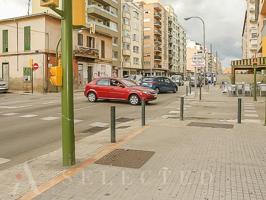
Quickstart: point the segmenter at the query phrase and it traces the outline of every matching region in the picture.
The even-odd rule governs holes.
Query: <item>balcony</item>
[[[131,38],[128,36],[123,36],[123,42],[126,43],[131,43]]]
[[[130,32],[131,28],[130,25],[124,24],[123,25],[123,30],[129,30]]]
[[[162,69],[162,65],[154,65],[154,68],[157,69]]]
[[[154,30],[154,34],[157,35],[162,35],[162,31],[160,30]]]
[[[156,45],[161,45],[162,43],[163,42],[159,39],[155,39],[154,42]]]
[[[160,47],[155,47],[154,50],[156,52],[162,52],[162,48]]]
[[[115,29],[111,28],[111,27],[101,23],[93,21],[88,22],[89,24],[90,27],[90,24],[95,25],[95,31],[98,33],[100,33],[104,35],[111,36],[115,35],[119,32]]]
[[[162,57],[160,56],[154,56],[154,60],[157,61],[161,61],[162,59]]]
[[[74,54],[76,57],[80,57],[91,58],[95,59],[99,58],[99,50],[97,49],[95,49],[87,47],[76,46],[74,50]]]
[[[126,18],[130,19],[131,18],[130,13],[131,12],[127,12],[123,11],[123,17]]]
[[[161,19],[162,15],[160,14],[162,13],[156,12],[155,11],[154,16],[156,19]]]
[[[131,63],[127,61],[124,61],[123,64],[123,68],[130,68],[131,67]]]
[[[118,16],[115,14],[114,14],[108,10],[105,9],[96,5],[90,5],[88,8],[87,12],[91,15],[99,18],[102,18],[114,21],[117,21],[118,20]]]
[[[118,6],[118,4],[117,0],[110,0],[112,1],[108,0],[98,0],[96,1],[103,5],[108,6],[109,5],[115,8],[119,7]],[[92,0],[88,0],[88,4],[90,4],[87,6],[91,6],[92,2]]]
[[[162,24],[160,23],[162,22],[156,21],[154,22],[154,26],[159,27],[161,27]]]
[[[154,6],[154,10],[159,11],[163,10],[162,9],[160,4],[159,3],[155,3]]]
[[[128,49],[123,49],[123,56],[130,56],[131,55],[131,51]]]

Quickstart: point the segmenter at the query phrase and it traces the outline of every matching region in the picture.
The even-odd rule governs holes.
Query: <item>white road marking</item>
[[[0,159],[0,165],[6,163],[10,161],[9,159],[1,158]]]
[[[5,116],[13,116],[18,114],[20,113],[5,113],[1,115]]]
[[[244,119],[246,120],[242,120],[242,123],[250,123],[261,124],[261,121],[257,119]],[[238,120],[220,120],[220,122],[227,122],[230,123],[228,122],[234,123],[238,122],[236,121]]]
[[[107,127],[110,125],[108,123],[96,122],[92,123],[89,125],[92,127],[100,127],[105,128],[103,127]]]
[[[248,108],[246,107],[243,109],[248,110],[257,110],[254,108]]]
[[[179,114],[181,112],[179,111],[170,111],[169,114]]]
[[[256,113],[258,111],[254,110],[245,110],[246,113]]]
[[[22,118],[30,118],[37,117],[39,115],[30,114],[28,115],[19,116]]]
[[[51,121],[59,119],[59,117],[44,117],[46,118],[41,118],[41,120],[47,121]]]
[[[54,104],[58,102],[55,101],[51,101],[42,103],[43,105]]]
[[[258,118],[259,117],[258,114],[244,114],[245,118],[246,117]]]
[[[1,109],[16,109],[23,108],[32,107],[32,105],[26,105],[24,106],[0,106]]]
[[[75,119],[74,122],[75,124],[83,122],[83,120],[81,120]]]

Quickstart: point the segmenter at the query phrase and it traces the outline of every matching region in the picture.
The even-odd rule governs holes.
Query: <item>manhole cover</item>
[[[116,121],[121,123],[126,122],[128,122],[133,120],[135,119],[129,118],[122,118],[124,117],[116,119]]]
[[[110,153],[105,156],[99,160],[94,163],[104,165],[109,165],[118,167],[133,168],[138,169],[142,167],[142,166],[156,153],[151,151],[133,150],[117,149]]]
[[[108,127],[93,127],[84,131],[81,132],[83,133],[87,133],[88,132],[93,133],[97,133],[102,131],[108,129]]]
[[[130,127],[131,126],[121,126],[116,129],[126,129]]]
[[[194,122],[190,122],[192,123],[188,124],[188,126],[201,127],[214,128],[218,128],[231,129],[235,126],[231,124],[225,124],[209,123]]]

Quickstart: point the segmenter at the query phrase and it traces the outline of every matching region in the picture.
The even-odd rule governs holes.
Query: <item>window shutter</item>
[[[29,26],[25,27],[24,28],[24,50],[27,51],[31,50],[31,27]]]
[[[2,45],[3,49],[3,53],[9,52],[8,51],[8,30],[3,30],[2,33],[3,45],[2,43],[3,47]]]

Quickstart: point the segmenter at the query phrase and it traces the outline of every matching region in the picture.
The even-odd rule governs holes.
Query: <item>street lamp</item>
[[[205,62],[204,73],[204,85],[206,85],[206,83],[205,79],[207,70],[206,69],[207,64],[206,49],[206,32],[205,23],[203,19],[201,17],[197,16],[194,16],[190,17],[184,18],[184,20],[189,21],[187,20],[194,19],[198,19],[202,22],[203,26],[203,41],[204,45],[203,43],[204,49],[204,58]]]

